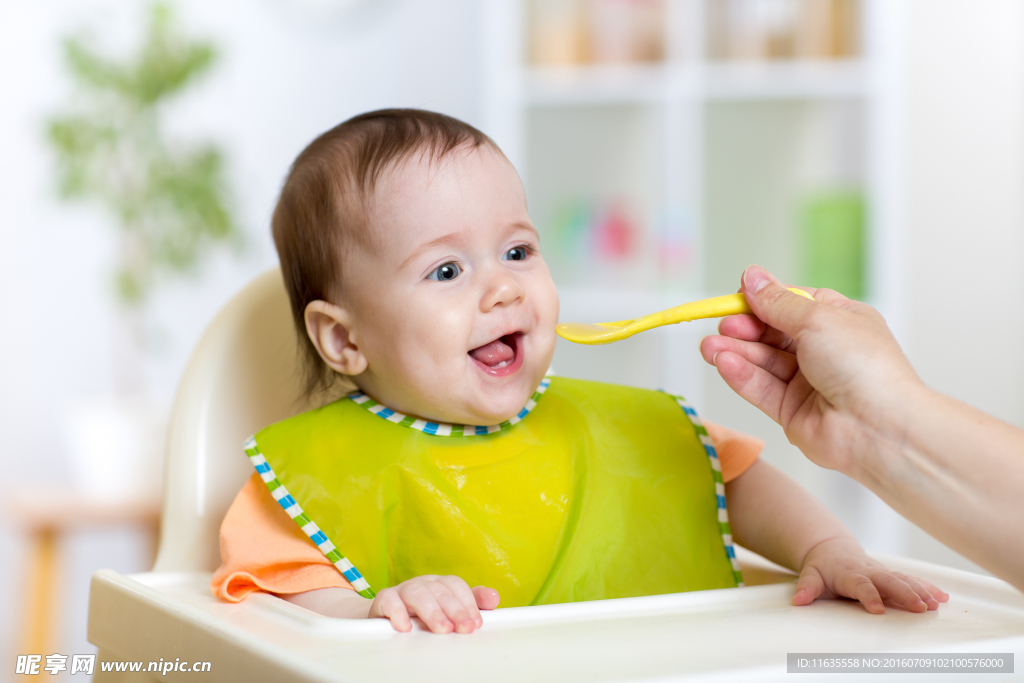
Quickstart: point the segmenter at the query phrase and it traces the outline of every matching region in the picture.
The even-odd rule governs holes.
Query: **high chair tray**
[[[928,579],[950,593],[951,599],[936,612],[915,615],[890,606],[884,615],[868,615],[857,602],[825,600],[802,608],[790,605],[793,576],[746,552],[741,557],[748,582],[762,584],[742,588],[548,606],[501,609],[484,614],[484,628],[470,635],[435,635],[419,629],[405,634],[394,632],[384,620],[345,620],[323,617],[266,594],[254,594],[238,605],[219,602],[209,591],[207,573],[147,573],[125,576],[106,569],[93,576],[88,639],[100,648],[100,660],[139,661],[211,661],[211,681],[245,681],[512,681],[779,680],[786,678],[787,653],[929,652],[934,653],[987,652],[1015,653],[1017,671],[1024,669],[1024,595],[1001,580],[899,557],[880,558],[890,567]],[[1024,678],[1023,674],[1004,675],[976,674],[965,677],[988,681]],[[873,675],[871,681],[908,680],[899,674]],[[194,675],[170,672],[159,681]]]

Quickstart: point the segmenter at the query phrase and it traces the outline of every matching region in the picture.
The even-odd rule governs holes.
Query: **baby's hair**
[[[500,153],[494,142],[479,130],[457,119],[438,113],[415,109],[383,109],[355,116],[319,136],[301,152],[294,162],[286,179],[272,218],[272,231],[298,336],[305,383],[303,397],[308,400],[335,387],[337,375],[322,361],[306,331],[304,312],[309,303],[316,300],[332,301],[342,290],[341,263],[351,244],[374,248],[369,212],[370,199],[381,176],[417,152],[425,151],[431,164],[462,147],[475,148],[485,143]]]

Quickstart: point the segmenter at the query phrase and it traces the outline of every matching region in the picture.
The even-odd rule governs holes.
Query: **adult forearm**
[[[903,516],[958,552],[1024,590],[1024,491],[1024,431],[922,386],[908,395],[898,416],[866,430],[871,437],[860,442],[858,457],[852,459],[845,473],[864,484]]]

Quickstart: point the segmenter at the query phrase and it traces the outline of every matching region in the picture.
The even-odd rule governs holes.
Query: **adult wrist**
[[[870,415],[865,415],[861,422],[861,438],[854,441],[851,456],[840,471],[877,492],[892,480],[893,469],[908,458],[910,451],[915,448],[916,434],[922,427],[926,428],[935,409],[935,398],[939,395],[914,376],[899,385],[883,388],[888,399],[878,403]]]

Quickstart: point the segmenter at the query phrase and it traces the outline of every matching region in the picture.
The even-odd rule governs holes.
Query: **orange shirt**
[[[261,478],[254,473],[239,492],[223,520],[220,533],[222,563],[211,579],[211,589],[218,598],[237,603],[254,591],[289,594],[330,587],[352,588],[350,584],[275,501]],[[763,447],[760,440],[714,424],[704,420],[704,424],[718,454],[724,481],[728,482],[746,471],[757,459]]]

